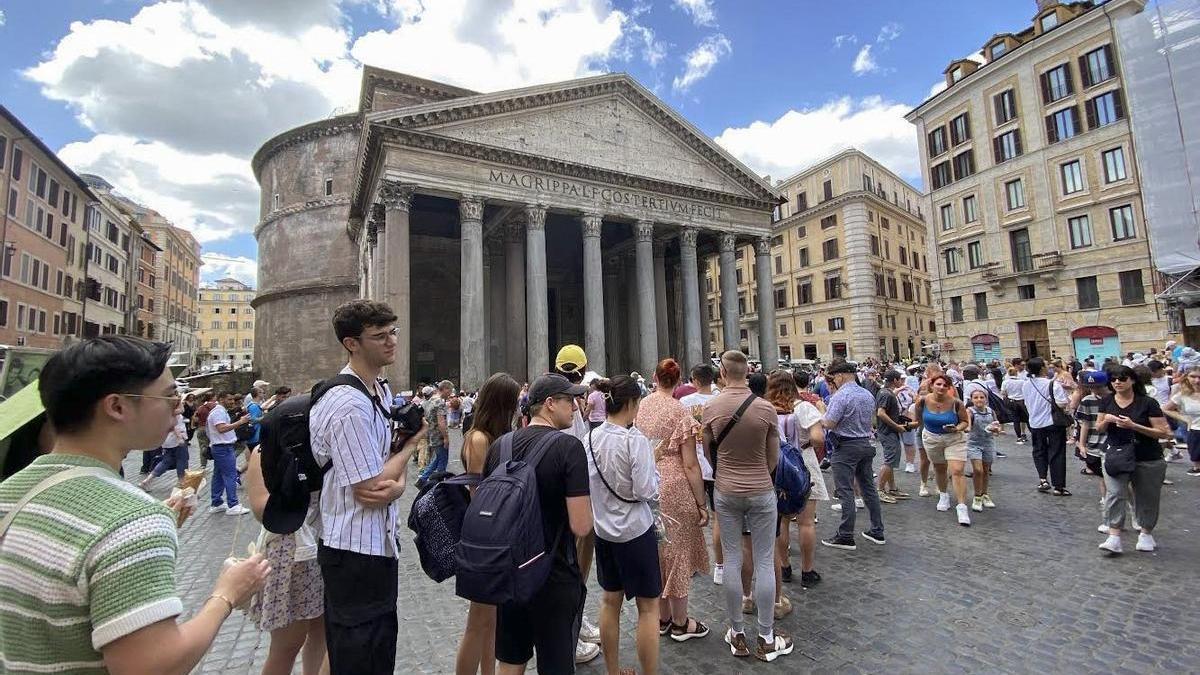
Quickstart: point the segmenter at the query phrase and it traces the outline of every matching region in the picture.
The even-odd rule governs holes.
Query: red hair
[[[947,391],[952,398],[957,398],[957,391],[951,378],[948,375],[943,374],[937,375],[929,379],[929,383],[931,386],[933,382],[940,380],[944,381]]]
[[[681,375],[681,370],[677,362],[670,357],[659,362],[655,370],[654,376],[659,385],[664,388],[672,388],[680,381]]]

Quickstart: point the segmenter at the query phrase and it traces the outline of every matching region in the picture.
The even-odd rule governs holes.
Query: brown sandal
[[[669,633],[669,637],[676,642],[684,642],[693,638],[702,638],[708,635],[710,629],[702,623],[692,617],[688,617],[686,625],[681,626],[677,625],[672,622]],[[694,623],[695,630],[689,630]]]

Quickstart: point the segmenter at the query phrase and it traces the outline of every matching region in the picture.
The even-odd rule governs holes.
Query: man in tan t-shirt
[[[714,499],[720,529],[732,533],[741,531],[744,522],[750,533],[755,573],[754,595],[758,619],[758,634],[751,650],[743,630],[741,586],[737,583],[725,584],[726,606],[730,626],[725,639],[735,656],[748,656],[752,651],[759,660],[769,661],[792,652],[793,642],[790,637],[773,629],[775,586],[774,550],[777,520],[777,505],[771,473],[777,464],[779,453],[778,419],[774,407],[765,400],[754,396],[747,387],[748,362],[743,352],[731,350],[721,356],[721,375],[727,386],[704,406],[702,421],[706,452],[714,470],[715,488]],[[742,561],[741,541],[735,535],[722,539],[725,569],[729,579],[740,580]],[[717,441],[728,426],[729,430],[717,447]],[[735,422],[733,417],[750,400]]]

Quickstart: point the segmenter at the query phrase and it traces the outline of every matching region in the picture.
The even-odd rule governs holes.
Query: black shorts
[[[537,653],[538,673],[572,673],[575,667],[575,654],[580,626],[579,619],[586,595],[586,589],[578,580],[566,581],[548,581],[533,599],[525,605],[511,604],[500,605],[497,609],[495,656],[500,662],[515,665],[525,664]]]
[[[625,598],[657,598],[661,595],[663,587],[661,573],[656,528],[651,526],[646,532],[627,542],[620,543],[607,541],[598,535],[595,540],[597,579],[601,588],[608,592],[624,591]]]
[[[1103,476],[1101,457],[1098,457],[1090,455],[1085,455],[1083,458],[1088,470],[1094,475]]]

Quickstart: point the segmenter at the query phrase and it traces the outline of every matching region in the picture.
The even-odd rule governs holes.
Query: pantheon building
[[[361,296],[388,302],[399,315],[397,359],[388,375],[395,391],[444,377],[476,389],[492,372],[506,371],[526,381],[548,370],[559,345],[584,345],[592,369],[604,375],[651,370],[659,358],[673,355],[687,367],[740,340],[734,250],[747,243],[755,243],[758,296],[771,298],[770,242],[772,210],[780,200],[768,184],[626,74],[613,74],[493,93],[480,93],[367,66],[363,74],[358,111],[300,126],[267,141],[252,160],[261,191],[261,217],[255,232],[259,247],[259,294],[256,300],[255,361],[269,382],[303,387],[339,371],[347,356],[334,337],[330,318],[336,305]],[[710,344],[708,307],[699,301],[708,257],[720,259],[722,344]],[[772,302],[758,305],[760,354],[777,354]]]

